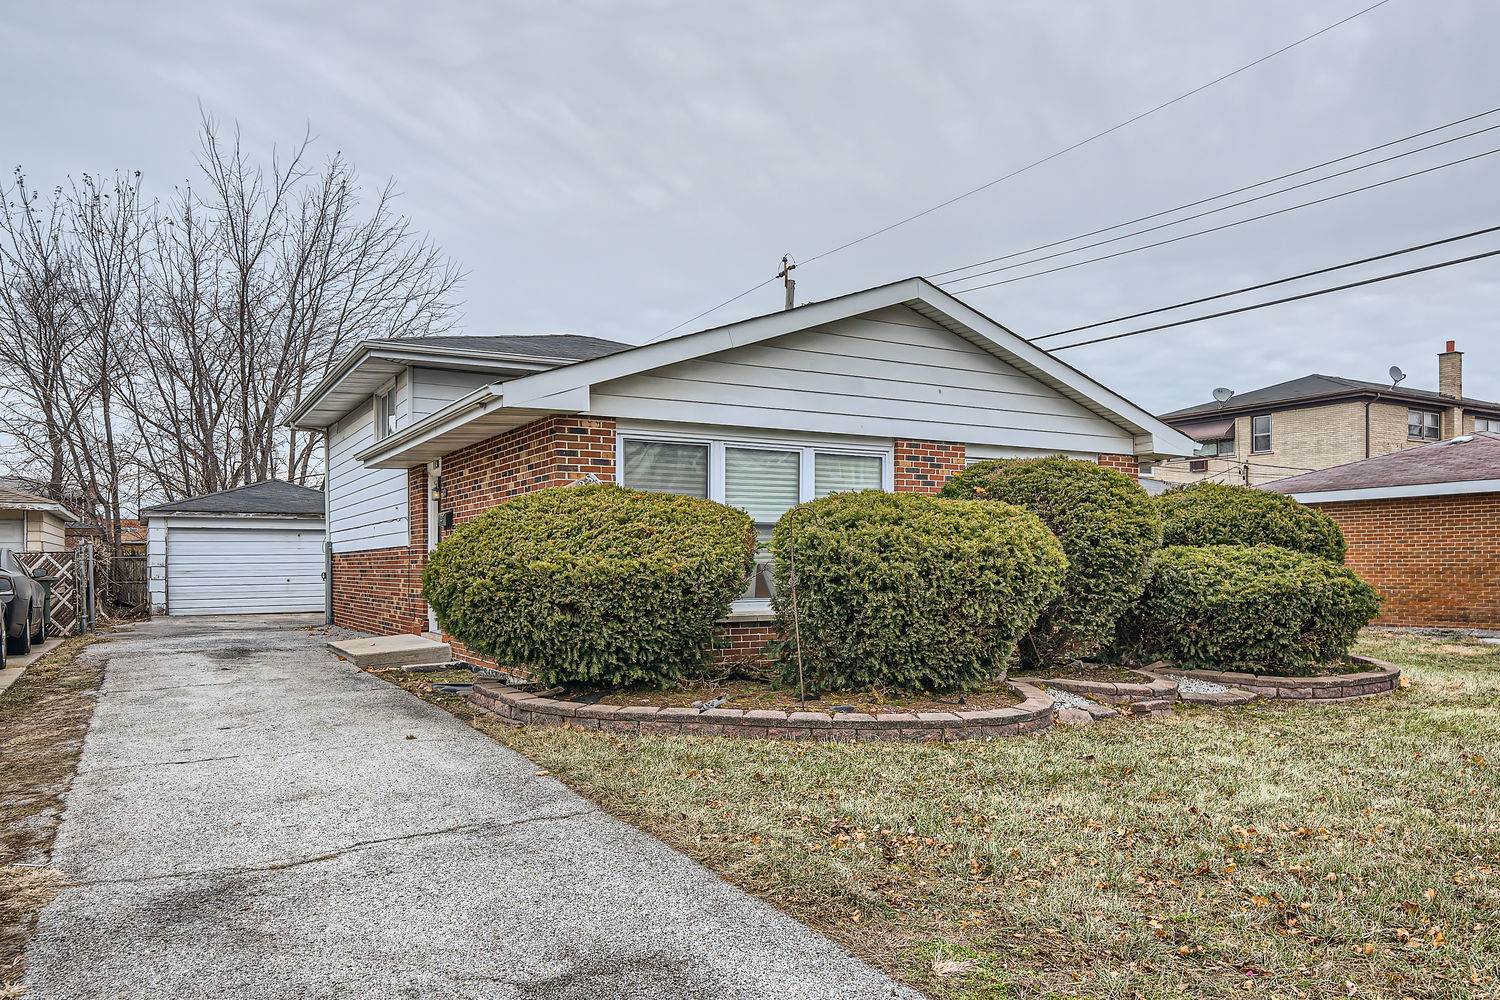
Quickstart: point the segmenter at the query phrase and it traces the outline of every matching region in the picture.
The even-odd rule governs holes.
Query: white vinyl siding
[[[247,614],[315,612],[324,611],[324,528],[321,520],[284,518],[152,518],[148,531],[152,605],[170,615]]]
[[[497,381],[500,377],[493,373],[461,371],[416,367],[409,370],[411,420],[418,420],[440,409],[480,387]]]
[[[949,441],[1066,452],[1133,453],[1131,434],[1076,402],[908,308],[896,307],[760,343],[600,384],[593,389],[590,411],[627,420],[670,421],[783,431]]]
[[[358,551],[403,546],[409,543],[407,473],[403,470],[368,469],[353,456],[374,444],[373,403],[368,401],[348,414],[332,428],[330,436],[328,482],[329,535],[334,552]]]

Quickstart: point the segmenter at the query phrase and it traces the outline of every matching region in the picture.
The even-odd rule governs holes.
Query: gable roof
[[[0,509],[10,509],[31,510],[55,514],[65,519],[74,520],[77,516],[62,505],[46,497],[5,486],[0,486]]]
[[[269,480],[263,482],[143,508],[140,515],[199,514],[256,514],[324,517],[325,511],[323,491],[279,480]]]
[[[385,438],[356,458],[370,465],[396,467],[424,462],[546,414],[587,412],[592,386],[735,348],[739,348],[892,306],[906,306],[1132,434],[1137,454],[1186,455],[1194,449],[1193,442],[1155,416],[924,279],[910,278],[889,284],[603,355],[567,366],[521,375],[482,387]]]
[[[1423,495],[1470,492],[1500,492],[1500,432],[1479,432],[1450,440],[1422,445],[1265,484],[1264,489],[1308,499],[1330,500],[1338,493],[1338,499],[1374,499],[1382,496]]]
[[[1175,423],[1179,418],[1216,416],[1221,414],[1294,403],[1354,396],[1365,396],[1375,393],[1389,399],[1446,407],[1458,405],[1467,408],[1493,411],[1500,416],[1500,403],[1447,396],[1434,391],[1411,388],[1393,387],[1388,384],[1317,374],[1312,374],[1236,395],[1223,405],[1214,400],[1162,414],[1162,419]]]

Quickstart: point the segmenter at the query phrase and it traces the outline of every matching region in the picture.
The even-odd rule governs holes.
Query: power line
[[[1378,1],[1188,91],[1003,175],[905,218],[805,259],[804,265],[831,255],[891,231],[1019,175],[1122,129],[1217,85],[1383,6],[1391,0]],[[657,335],[646,343],[652,343],[699,319],[756,291],[775,280],[773,276]]]
[[[1035,343],[1042,340],[1083,331],[1203,303],[1244,293],[1263,289],[1336,271],[1379,261],[1500,231],[1500,225],[1479,230],[1348,262],[1194,299],[1167,306],[1142,311],[1031,338],[1029,342]]]
[[[1349,175],[1489,132],[1500,130],[1500,123],[1443,140],[1319,177],[1313,178],[1224,205],[1103,240],[1042,256],[940,282],[939,285],[951,285],[1061,257],[1128,239],[1216,214],[1303,188]],[[1175,213],[1178,209],[1160,213],[1148,218]],[[985,264],[975,264],[968,267],[981,267]],[[1108,227],[1113,230],[1122,226]]]
[[[1360,156],[1429,135],[1500,112],[1499,107],[1392,140],[1354,152],[1211,196],[1091,231],[982,261],[933,273],[927,277],[934,279],[958,272],[1027,255],[1080,240],[1212,202]]]
[[[1336,200],[1401,181],[1483,158],[1500,152],[1500,146],[1483,152],[1319,198],[1204,229],[1142,245],[992,282],[984,283],[955,291],[955,294],[962,294],[1059,272],[1081,266],[1155,248],[1233,228],[1238,226]]]
[[[1500,255],[1500,249],[1429,265],[1278,299],[1118,334],[1111,335],[1059,346],[1048,350],[1055,351],[1120,339],[1196,323],[1356,288]]]
[[[1390,0],[1380,0],[1373,4],[1201,85],[1010,172],[893,223],[808,258],[803,263],[809,263],[849,248],[902,226],[1017,176],[1146,118],[1210,88],[1382,6]]]
[[[645,342],[647,344],[653,343],[683,327],[728,305],[775,281],[780,280],[781,276],[777,274],[746,290],[698,314],[683,321]]]

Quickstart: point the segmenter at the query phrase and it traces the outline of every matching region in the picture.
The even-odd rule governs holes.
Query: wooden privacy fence
[[[88,570],[92,562],[92,548],[86,545],[73,550],[52,552],[14,552],[15,558],[35,576],[52,576],[58,578],[52,587],[51,619],[53,635],[73,635],[85,631],[93,616],[88,613],[88,602],[94,591],[87,578]]]
[[[132,610],[143,609],[148,601],[148,581],[147,558],[146,554],[124,554],[108,558],[108,599],[113,603]]]

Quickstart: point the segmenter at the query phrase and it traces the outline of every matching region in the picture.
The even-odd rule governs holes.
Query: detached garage
[[[323,492],[283,481],[274,480],[143,509],[140,516],[147,524],[150,601],[153,614],[190,615],[315,612],[325,611],[325,512]]]

